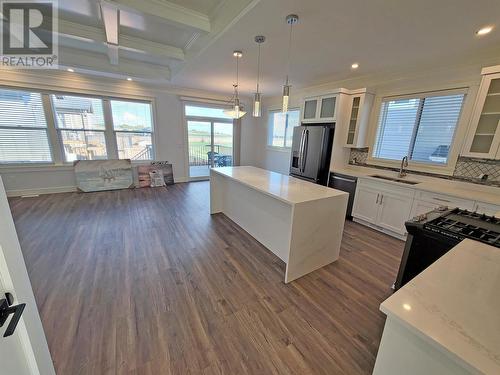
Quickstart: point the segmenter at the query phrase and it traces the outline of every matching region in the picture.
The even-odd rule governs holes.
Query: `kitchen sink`
[[[371,175],[370,177],[381,179],[394,182],[402,183],[410,185],[415,185],[421,183],[415,181],[407,180],[400,178],[395,178],[387,176],[379,175]]]

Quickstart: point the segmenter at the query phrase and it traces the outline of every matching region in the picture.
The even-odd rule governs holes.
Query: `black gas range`
[[[500,219],[495,217],[456,208],[451,210],[446,207],[441,207],[426,214],[418,216],[405,223],[408,233],[407,239],[397,278],[394,286],[396,290],[401,287],[464,239],[472,239],[495,247],[500,248]]]

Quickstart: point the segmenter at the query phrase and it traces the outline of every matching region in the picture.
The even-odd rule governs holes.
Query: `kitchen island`
[[[296,178],[254,167],[232,167],[212,168],[210,174],[210,214],[223,213],[236,223],[286,263],[285,284],[337,260],[339,255],[348,197],[347,193],[301,180]]]
[[[500,249],[476,241],[465,239],[381,304],[381,311],[387,315],[385,326],[373,374],[378,375],[398,375],[437,374],[441,375],[480,374],[500,374]]]

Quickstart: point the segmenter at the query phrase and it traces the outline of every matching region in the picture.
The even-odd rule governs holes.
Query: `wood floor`
[[[85,194],[69,193],[10,200],[24,255],[57,373],[66,375],[93,374],[371,374],[385,319],[378,309],[380,303],[391,294],[390,287],[395,278],[403,246],[402,242],[351,222],[346,223],[340,259],[334,263],[287,285],[283,284],[284,264],[249,235],[224,216],[208,214],[209,188],[207,181],[172,186],[167,188],[128,190]]]

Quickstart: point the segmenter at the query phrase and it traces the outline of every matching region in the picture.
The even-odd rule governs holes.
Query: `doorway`
[[[185,113],[187,129],[188,155],[189,164],[188,175],[190,179],[204,179],[209,178],[210,168],[230,166],[234,165],[234,127],[232,119],[228,116],[224,114],[222,108],[206,107],[185,104]]]

